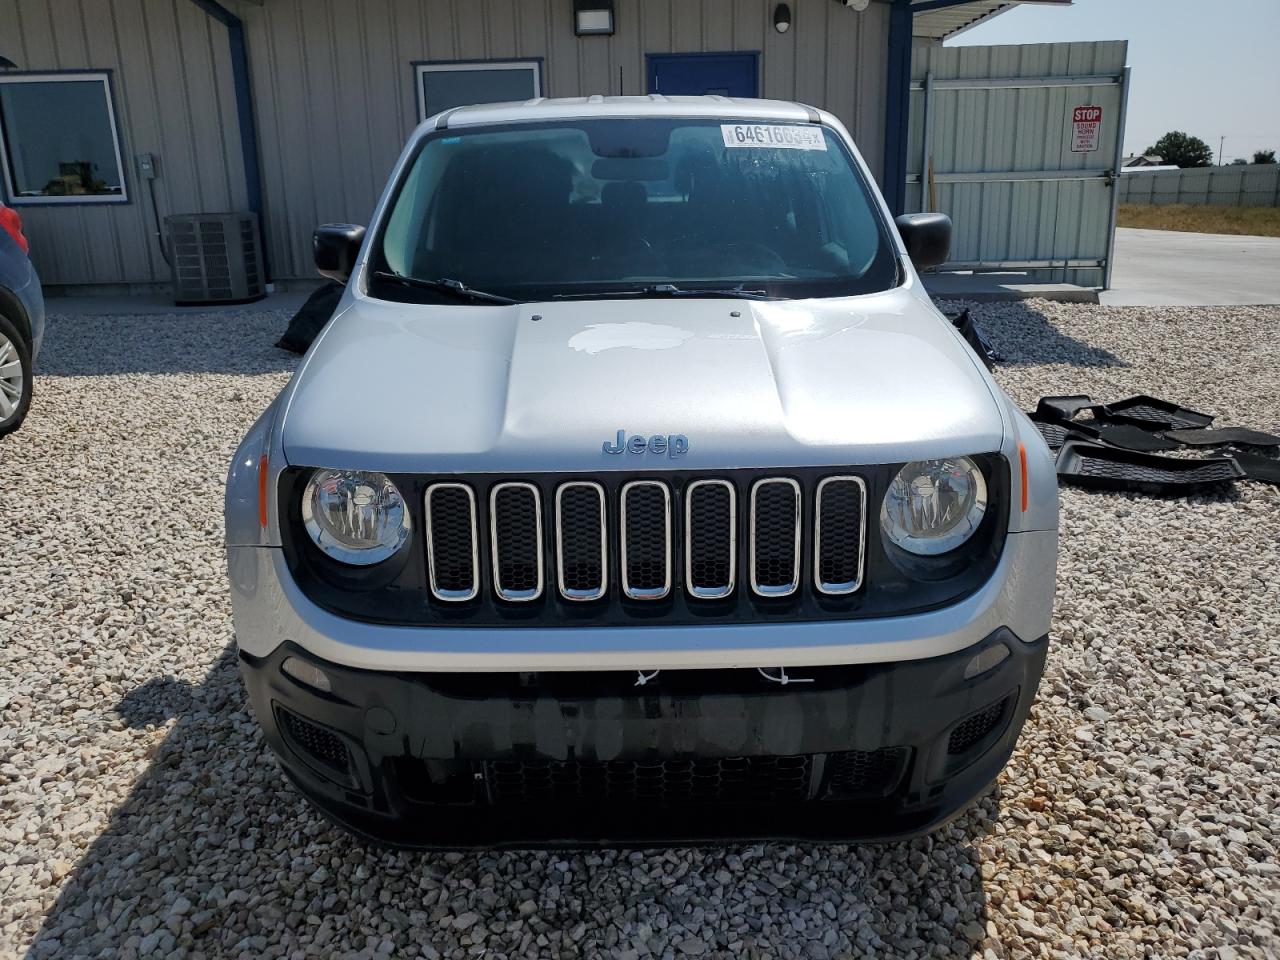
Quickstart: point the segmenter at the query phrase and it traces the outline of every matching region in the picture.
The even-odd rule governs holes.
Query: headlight
[[[394,484],[384,474],[353,471],[319,470],[310,479],[303,494],[302,517],[311,539],[324,553],[343,563],[365,566],[380,562],[394,555],[409,537],[411,526],[410,516],[403,499]]]
[[[910,553],[925,556],[936,556],[960,547],[977,529],[987,508],[987,490],[985,480],[978,466],[966,456],[941,460],[914,461],[905,465],[892,482],[882,504],[880,519],[881,529],[888,540]]]

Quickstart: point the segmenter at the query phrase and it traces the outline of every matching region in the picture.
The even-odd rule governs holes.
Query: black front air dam
[[[371,841],[418,847],[641,845],[778,839],[840,842],[895,839],[930,831],[955,816],[986,790],[1007,762],[1035,695],[1047,652],[1048,638],[1025,644],[1005,628],[957,654],[917,661],[790,671],[815,682],[777,685],[753,670],[667,671],[640,688],[635,673],[435,674],[366,671],[331,664],[287,643],[261,660],[241,653],[241,670],[257,717],[292,781],[328,816]],[[280,666],[291,656],[323,669],[334,691],[324,695],[284,674]],[[998,666],[968,681],[962,675],[976,653],[1001,642],[1011,652]],[[519,791],[527,789],[530,770],[542,792],[509,794],[498,772],[517,768]],[[852,791],[838,773],[850,766],[879,771]],[[779,791],[759,770],[802,778]],[[636,789],[636,777],[657,777],[657,789]]]

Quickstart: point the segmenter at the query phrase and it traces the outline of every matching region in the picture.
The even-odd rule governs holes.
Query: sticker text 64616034
[[[826,141],[821,129],[815,126],[788,125],[748,124],[721,124],[724,145],[728,148],[755,148],[774,149],[827,150]]]

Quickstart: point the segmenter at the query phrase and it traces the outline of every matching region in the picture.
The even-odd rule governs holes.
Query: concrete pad
[[[1196,306],[1280,304],[1280,238],[1236,236],[1125,228],[1116,229],[1116,256],[1111,289],[1101,293],[1100,302],[1105,305],[1167,305]]]
[[[980,302],[1009,301],[1039,298],[1064,302],[1098,303],[1097,289],[1070,284],[1037,282],[1029,280],[1029,274],[1022,272],[1006,272],[988,273],[956,272],[924,274],[922,279],[926,289],[934,299],[949,300],[959,299]]]

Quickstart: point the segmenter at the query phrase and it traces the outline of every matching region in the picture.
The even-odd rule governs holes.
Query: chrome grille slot
[[[724,479],[695,480],[685,490],[685,558],[686,588],[691,597],[699,599],[717,599],[729,596],[735,588],[737,543],[736,491],[733,485]]]
[[[799,482],[790,478],[773,477],[759,480],[751,487],[749,554],[751,585],[754,592],[763,597],[787,597],[798,589],[800,578],[801,493]]]
[[[473,599],[479,591],[479,548],[475,494],[467,484],[442,481],[428,486],[425,497],[426,533],[430,591],[436,599],[449,602],[459,602]]]
[[[572,481],[560,485],[556,491],[556,551],[558,587],[562,596],[569,600],[586,601],[603,598],[607,590],[607,539],[605,494],[601,484],[588,481]]]
[[[831,476],[819,481],[815,498],[814,567],[814,584],[819,592],[829,595],[845,595],[857,591],[862,581],[865,549],[866,488],[863,479],[855,476]]]
[[[620,532],[622,591],[627,598],[645,600],[661,599],[670,593],[672,581],[672,524],[670,491],[664,483],[652,480],[637,480],[624,484],[621,493]]]
[[[512,481],[495,484],[490,492],[490,520],[494,589],[501,599],[512,602],[532,601],[541,596],[544,588],[543,559],[544,542],[541,513],[541,500],[538,488],[533,483]]]

